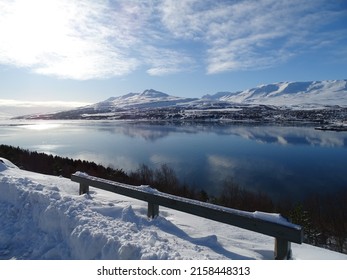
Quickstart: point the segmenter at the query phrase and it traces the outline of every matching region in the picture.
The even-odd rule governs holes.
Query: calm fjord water
[[[212,194],[218,194],[221,190],[224,180],[230,178],[244,188],[264,192],[276,198],[290,197],[301,198],[308,194],[331,192],[347,187],[347,132],[318,131],[311,127],[270,126],[266,125],[198,124],[189,123],[173,124],[137,122],[73,121],[16,121],[1,121],[0,126],[0,143],[76,159],[83,159],[129,171],[135,171],[142,163],[154,168],[166,164],[175,170],[181,182],[185,182],[199,189],[203,189]]]

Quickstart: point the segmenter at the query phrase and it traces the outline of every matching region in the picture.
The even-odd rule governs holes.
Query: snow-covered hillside
[[[334,80],[332,81],[297,82],[282,82],[273,84],[263,85],[250,89],[235,93],[227,92],[218,93],[214,95],[207,95],[203,97],[203,99],[246,104],[259,104],[280,106],[315,105],[336,105],[347,106],[347,80]]]
[[[121,96],[111,97],[104,101],[71,110],[48,114],[37,114],[15,117],[21,119],[102,119],[122,120],[126,119],[157,120],[209,120],[252,121],[275,122],[279,120],[283,121],[315,121],[319,123],[323,121],[334,122],[345,118],[345,112],[337,113],[338,110],[347,111],[347,80],[336,80],[334,81],[300,82],[283,82],[261,86],[239,92],[221,92],[211,95],[206,95],[201,98],[189,98],[172,96],[165,93],[150,89],[140,93],[129,93]],[[307,116],[307,112],[287,118],[287,109],[294,111],[305,110],[330,110],[335,112],[329,113],[329,119],[318,119],[316,115]]]
[[[146,216],[147,208],[146,203],[100,190],[91,188],[90,195],[78,195],[78,184],[64,178],[44,175],[21,170],[5,159],[0,158],[0,259],[215,259],[273,259],[274,242],[273,238],[161,207],[160,217],[149,221]],[[292,244],[293,254],[293,259],[347,259],[347,255],[341,254],[304,244]]]
[[[117,97],[112,97],[104,101],[91,105],[95,109],[104,109],[120,108],[124,109],[131,108],[140,108],[163,107],[172,106],[183,103],[189,102],[196,99],[188,98],[184,98],[172,96],[162,92],[157,91],[152,89],[148,89],[141,93],[129,93],[125,95]]]
[[[221,92],[211,95],[206,95],[201,98],[184,98],[172,96],[165,93],[150,89],[140,93],[131,93],[117,97],[112,97],[104,101],[91,105],[95,109],[100,109],[121,108],[125,109],[132,108],[151,108],[156,107],[183,106],[202,106],[210,101],[236,104],[258,104],[280,106],[318,106],[326,105],[330,106],[335,105],[347,106],[347,80],[332,80],[330,81],[296,82],[281,82],[272,84],[264,85],[238,92]]]

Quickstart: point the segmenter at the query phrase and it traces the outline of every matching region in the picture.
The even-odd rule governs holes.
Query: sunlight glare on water
[[[40,131],[45,130],[55,129],[61,126],[61,124],[55,123],[39,122],[41,123],[29,124],[23,125],[23,128],[31,130],[36,130]]]

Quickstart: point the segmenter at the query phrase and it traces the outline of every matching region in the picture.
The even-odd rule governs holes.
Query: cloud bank
[[[346,36],[346,27],[336,24],[346,18],[347,10],[342,1],[302,0],[261,0],[257,1],[243,0],[236,1],[192,0],[135,1],[53,0],[0,0],[0,64],[28,69],[39,74],[78,80],[97,79],[126,75],[135,71],[144,71],[150,75],[158,76],[202,69],[209,75],[228,71],[251,70],[272,67],[285,62],[299,54],[322,48],[330,48],[339,44]]]

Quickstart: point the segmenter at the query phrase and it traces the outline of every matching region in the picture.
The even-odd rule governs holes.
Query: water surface
[[[136,170],[143,163],[155,169],[165,163],[175,170],[180,180],[198,189],[203,189],[212,194],[217,194],[221,191],[224,180],[228,178],[245,188],[266,193],[276,198],[290,197],[301,198],[308,194],[332,192],[347,187],[347,132],[319,131],[311,127],[299,127],[259,125],[203,124],[182,123],[178,124],[136,122],[74,121],[2,121],[0,125],[1,143],[61,156],[92,161],[108,166],[122,169],[127,172]]]

